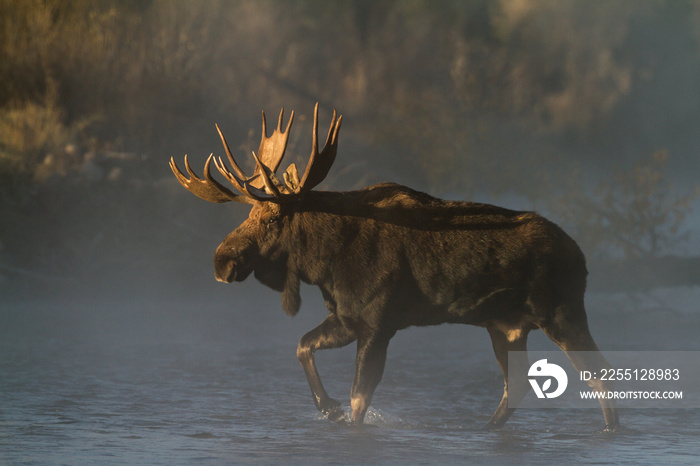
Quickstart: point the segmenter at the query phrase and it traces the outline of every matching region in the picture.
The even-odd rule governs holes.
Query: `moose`
[[[327,395],[314,362],[315,351],[342,347],[357,341],[356,370],[351,389],[350,423],[362,424],[375,390],[382,378],[389,342],[399,329],[458,322],[487,328],[505,383],[502,399],[486,427],[493,429],[503,426],[528,391],[527,364],[509,364],[508,352],[524,352],[529,331],[540,328],[565,353],[578,372],[608,366],[590,334],[584,304],[587,272],[584,255],[574,240],[555,224],[537,214],[471,202],[442,200],[398,184],[384,183],[353,191],[339,192],[313,190],[326,177],[336,157],[342,117],[333,114],[324,147],[318,152],[318,102],[314,111],[311,154],[302,177],[291,163],[280,180],[276,173],[286,149],[294,112],[283,130],[284,108],[280,112],[277,128],[268,137],[264,111],[262,115],[262,136],[252,176],[247,176],[234,159],[224,135],[216,124],[230,167],[212,155],[205,161],[203,179],[196,175],[185,156],[186,176],[171,157],[170,166],[180,184],[197,196],[214,204],[233,201],[252,205],[249,217],[218,246],[214,258],[216,280],[227,283],[244,281],[251,273],[263,284],[281,293],[283,311],[294,317],[301,307],[300,281],[319,287],[329,313],[322,323],[301,338],[296,354],[305,372],[317,409],[334,422],[346,422],[341,404]],[[619,422],[614,402],[600,399],[607,431],[617,429]],[[589,380],[591,389],[604,392],[612,388],[609,381]],[[235,193],[213,177],[210,168],[212,160],[221,176],[235,188]]]

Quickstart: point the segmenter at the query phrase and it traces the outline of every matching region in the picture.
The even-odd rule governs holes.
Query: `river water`
[[[272,291],[255,288],[266,300],[246,305],[203,298],[169,303],[151,299],[73,300],[0,303],[0,464],[318,464],[473,464],[558,464],[570,462],[586,464],[696,464],[700,461],[700,409],[629,409],[621,411],[622,433],[600,433],[603,422],[600,409],[524,409],[516,412],[503,429],[492,433],[482,429],[502,396],[502,379],[484,329],[452,325],[402,331],[391,342],[385,375],[375,395],[365,427],[332,424],[315,411],[306,380],[295,354],[297,340],[325,316],[319,300],[311,299],[294,320],[283,315]],[[613,350],[699,350],[700,316],[697,307],[698,289],[677,293],[670,290],[649,299],[620,296],[593,297],[587,300],[592,331],[602,349]],[[354,347],[317,353],[317,365],[329,393],[347,407],[354,366]],[[548,350],[556,348],[539,332],[531,334],[530,349]],[[658,306],[658,302],[673,300],[674,306]]]

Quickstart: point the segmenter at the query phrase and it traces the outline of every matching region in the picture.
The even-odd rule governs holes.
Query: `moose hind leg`
[[[356,363],[356,372],[351,392],[352,424],[362,424],[366,413],[370,405],[373,394],[382,377],[385,365],[388,346],[390,340],[393,334],[386,336],[374,336],[358,340]]]
[[[564,319],[560,318],[542,327],[544,333],[562,349],[577,371],[587,371],[600,373],[601,369],[607,369],[611,367],[600,352],[589,330],[585,312],[575,313],[576,318]],[[615,431],[619,426],[619,418],[614,400],[599,398],[606,425],[605,430]],[[593,391],[600,392],[612,391],[614,387],[613,381],[593,379],[588,381],[588,385]],[[568,307],[562,307],[559,316],[567,316]]]
[[[528,360],[526,352],[528,329],[506,333],[496,327],[489,327],[488,330],[491,337],[493,348],[499,365],[503,373],[504,379],[504,392],[500,403],[487,425],[487,429],[492,429],[502,427],[515,410],[515,406],[520,402],[528,391],[529,387],[527,380]],[[512,358],[509,366],[509,351],[519,351],[517,358]]]
[[[330,314],[321,324],[303,336],[300,341],[297,350],[297,357],[305,372],[317,409],[326,415],[335,423],[344,419],[344,413],[339,402],[329,397],[323,386],[315,364],[314,351],[322,349],[340,348],[353,342],[356,338],[355,333],[343,326],[335,314]]]

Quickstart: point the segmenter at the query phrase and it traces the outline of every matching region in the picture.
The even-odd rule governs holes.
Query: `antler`
[[[194,172],[189,164],[186,154],[184,159],[186,171],[189,175],[189,178],[180,171],[172,156],[170,162],[170,167],[178,180],[184,187],[194,194],[202,199],[215,203],[222,203],[232,201],[248,203],[252,203],[253,199],[246,195],[237,195],[216,181],[211,175],[210,166],[213,157],[213,153],[208,158],[205,164],[204,171],[204,179],[199,178]]]
[[[333,111],[333,115],[325,145],[321,153],[318,152],[318,110],[319,104],[316,103],[314,114],[314,120],[312,150],[304,175],[296,191],[298,193],[308,191],[312,189],[325,179],[336,157],[338,140],[338,136],[342,121],[342,115],[336,119],[336,110]]]
[[[286,150],[289,134],[289,130],[293,122],[295,112],[292,110],[286,129],[282,132],[282,126],[284,109],[282,108],[280,112],[277,128],[274,130],[272,136],[267,137],[267,133],[266,120],[264,110],[262,113],[262,134],[261,141],[256,159],[259,157],[261,163],[256,166],[255,174],[259,174],[263,167],[268,168],[273,174],[277,170]]]
[[[215,159],[210,155],[204,166],[204,179],[199,178],[192,170],[185,155],[185,167],[189,177],[182,173],[171,157],[170,166],[179,182],[192,193],[205,200],[218,203],[231,201],[251,203],[258,201],[284,202],[295,198],[319,184],[326,176],[336,156],[338,139],[342,116],[337,118],[335,109],[324,148],[319,154],[317,137],[318,127],[318,102],[314,111],[313,142],[311,155],[303,177],[300,182],[295,164],[290,164],[284,175],[285,185],[274,175],[284,156],[294,115],[292,110],[286,129],[282,130],[284,108],[280,113],[277,127],[268,138],[267,133],[265,113],[262,111],[262,137],[257,156],[253,151],[256,166],[253,176],[247,177],[235,160],[225,138],[217,124],[216,128],[221,138],[228,160],[234,171],[228,169],[221,158]],[[210,168],[212,158],[219,172],[242,194],[238,196],[212,178]]]

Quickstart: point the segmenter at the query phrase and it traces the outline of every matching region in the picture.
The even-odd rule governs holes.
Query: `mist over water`
[[[612,434],[598,432],[604,423],[599,409],[523,409],[516,412],[503,430],[488,433],[482,429],[500,400],[503,379],[492,352],[487,332],[480,328],[456,325],[403,330],[391,342],[384,378],[375,395],[365,427],[332,424],[314,409],[307,382],[295,354],[297,340],[325,317],[321,299],[313,289],[304,287],[302,312],[292,319],[282,314],[276,293],[248,283],[213,287],[213,296],[171,300],[86,300],[3,303],[0,338],[0,462],[6,464],[105,464],[352,463],[552,463],[572,460],[590,464],[606,462],[689,464],[700,454],[698,410],[630,409],[620,411],[623,432]],[[700,289],[660,290],[655,296],[673,308],[655,308],[654,299],[634,303],[625,295],[590,295],[587,301],[591,330],[600,347],[607,350],[700,350],[696,335],[700,322],[694,308]],[[317,364],[327,389],[349,411],[349,391],[354,371],[354,344],[344,349],[317,352]],[[531,333],[530,350],[557,349],[540,331]]]

